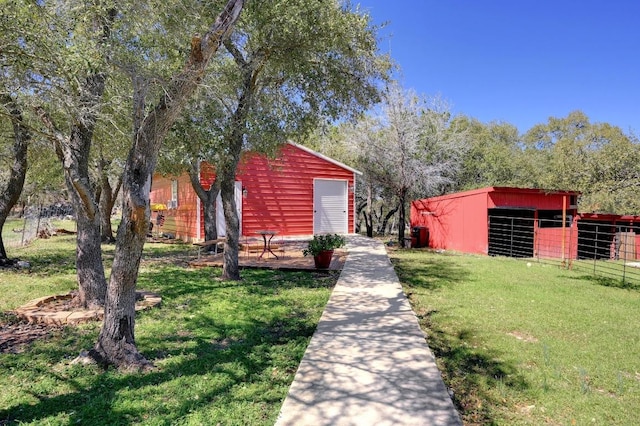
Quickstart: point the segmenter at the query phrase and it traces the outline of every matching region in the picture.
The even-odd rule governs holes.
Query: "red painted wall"
[[[354,172],[293,144],[284,144],[276,159],[268,159],[264,156],[250,153],[244,156],[239,166],[236,178],[246,190],[246,196],[242,196],[242,235],[255,236],[255,230],[266,229],[278,230],[278,235],[288,236],[295,235],[313,235],[313,179],[331,179],[347,181],[347,188],[353,188],[355,183]],[[197,238],[196,228],[195,193],[189,184],[188,189],[194,208],[180,218],[190,230],[186,232],[189,240]],[[355,203],[353,191],[349,190],[347,195],[348,199],[348,233],[355,232],[354,216],[355,212]],[[200,179],[205,189],[209,188],[215,176],[215,172],[211,166],[203,162]],[[151,201],[165,203],[161,189],[164,178],[154,177]],[[204,236],[204,224],[201,220],[201,236]],[[184,179],[188,182],[188,176],[182,175]]]
[[[411,226],[428,226],[430,235],[430,248],[453,250],[469,253],[488,254],[488,208],[528,208],[540,210],[561,210],[563,206],[563,196],[566,196],[567,209],[570,204],[572,195],[577,196],[576,192],[563,192],[545,193],[543,190],[499,187],[490,187],[462,192],[453,194],[414,201],[411,206]],[[556,229],[552,228],[536,229],[537,239],[534,248],[538,248],[542,254],[561,253],[561,246],[555,247],[551,241],[551,237],[555,236]],[[569,237],[565,235],[567,246],[564,250],[568,253],[571,249],[575,253],[577,246],[577,229],[574,241],[569,241]],[[558,245],[559,235],[554,244]],[[569,214],[575,214],[575,210],[571,210]]]
[[[247,196],[243,198],[243,235],[254,235],[255,230],[266,229],[275,229],[282,235],[313,235],[313,203],[314,179],[326,179],[347,180],[347,188],[353,188],[355,173],[288,143],[282,148],[279,156],[275,160],[254,154],[248,155],[239,167],[237,178],[247,190]],[[354,233],[354,206],[353,193],[348,192],[348,232]]]
[[[501,207],[528,208],[539,210],[561,210],[563,207],[563,197],[566,197],[566,208],[570,209],[571,196],[577,194],[574,192],[562,192],[546,193],[542,190],[515,188],[505,188],[497,187],[495,188],[485,188],[489,198],[488,208]]]
[[[563,258],[562,253],[562,228],[535,228],[534,257],[556,259]],[[577,256],[577,250],[578,234],[577,223],[575,220],[571,227],[565,228],[565,234],[564,259],[575,259]]]
[[[171,181],[177,178],[178,184],[178,202],[177,208],[168,209],[162,212],[165,217],[164,225],[160,229],[161,233],[172,234],[177,238],[189,241],[195,238],[196,212],[197,198],[193,190],[189,179],[186,174],[178,177],[166,177],[156,174],[153,179],[152,188],[150,194],[150,199],[152,204],[157,203],[164,204],[166,207],[172,195],[171,186]],[[154,224],[154,232],[159,231],[156,224],[157,212],[152,212],[151,219]]]
[[[412,227],[417,226],[425,226],[429,228],[429,246],[433,248],[459,251],[471,253],[488,253],[487,204],[487,196],[485,192],[472,191],[460,196],[446,196],[414,201],[411,205],[410,222]]]

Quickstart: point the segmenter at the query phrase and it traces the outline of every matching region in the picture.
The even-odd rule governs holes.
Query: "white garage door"
[[[341,180],[314,179],[314,234],[332,233],[345,234],[348,232],[348,209],[347,186],[347,181]]]

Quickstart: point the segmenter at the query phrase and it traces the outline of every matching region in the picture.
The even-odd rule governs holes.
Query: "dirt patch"
[[[19,318],[13,314],[4,314],[0,319],[0,353],[20,353],[24,351],[27,345],[37,339],[42,339],[47,338],[52,334],[62,329],[62,327],[43,324],[31,324]]]
[[[529,343],[537,343],[538,339],[531,335],[527,333],[517,331],[513,331],[506,334],[514,337],[519,340]]]
[[[83,309],[74,305],[73,300],[74,292],[68,294],[48,296],[31,301],[12,312],[0,314],[0,353],[21,353],[27,345],[37,339],[47,338],[52,334],[60,331],[67,325],[72,325],[92,321],[100,321],[103,317],[103,309]],[[136,311],[147,309],[157,306],[162,302],[160,296],[154,293],[145,291],[136,291]]]

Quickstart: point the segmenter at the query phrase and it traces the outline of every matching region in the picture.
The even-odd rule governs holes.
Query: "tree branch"
[[[64,172],[69,176],[69,181],[77,193],[82,202],[84,208],[90,218],[94,217],[96,213],[96,208],[92,194],[91,188],[88,187],[77,174],[77,170],[71,167],[73,160],[69,151],[64,149],[65,145],[69,140],[63,134],[55,125],[49,114],[40,106],[36,106],[36,111],[41,120],[50,132],[48,136],[53,143],[58,157],[62,163]]]
[[[191,184],[198,197],[202,200],[206,200],[207,196],[206,192],[202,186],[199,177],[199,162],[200,161],[196,160],[196,164],[189,162],[188,172]]]
[[[142,144],[154,151],[158,150],[162,140],[177,118],[183,106],[197,87],[201,80],[207,65],[213,55],[229,34],[244,5],[244,0],[230,0],[215,22],[199,41],[197,35],[192,42],[192,50],[183,70],[171,80],[169,86],[155,108],[148,114],[137,131],[135,138],[135,144]]]
[[[240,51],[230,39],[226,39],[223,44],[226,49],[232,56],[240,68],[245,68],[249,64]]]
[[[35,111],[38,116],[49,132],[46,136],[49,140],[53,143],[56,154],[62,163],[64,161],[64,155],[62,149],[62,145],[66,138],[63,134],[57,127],[48,113],[42,106],[36,106]]]

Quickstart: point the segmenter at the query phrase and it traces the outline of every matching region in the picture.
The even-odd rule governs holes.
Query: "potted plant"
[[[313,255],[316,268],[321,269],[327,269],[329,266],[333,255],[334,249],[339,248],[345,245],[345,238],[336,234],[325,234],[321,235],[314,235],[313,239],[309,241],[307,248],[302,251],[304,256]]]

